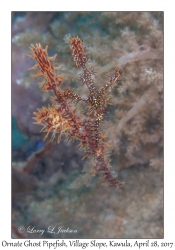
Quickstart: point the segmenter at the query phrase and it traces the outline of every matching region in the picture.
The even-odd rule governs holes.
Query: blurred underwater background
[[[163,238],[163,223],[164,219],[163,202],[163,80],[163,70],[164,12],[12,12],[12,238],[128,238]],[[49,92],[42,92],[38,78],[32,78],[33,72],[27,70],[34,65],[33,60],[25,55],[30,53],[29,48],[31,44],[41,43],[43,47],[49,45],[48,52],[49,56],[57,55],[56,61],[58,66],[62,65],[60,71],[64,78],[62,85],[62,89],[71,88],[82,97],[87,97],[89,90],[77,79],[82,70],[77,69],[71,59],[69,37],[79,36],[83,39],[88,57],[88,66],[93,67],[97,75],[94,81],[98,89],[108,82],[115,69],[123,69],[123,75],[120,83],[113,88],[110,93],[110,103],[106,120],[100,130],[106,134],[111,147],[110,154],[112,169],[117,174],[117,178],[125,183],[121,189],[111,188],[106,184],[102,185],[100,175],[93,177],[91,173],[93,168],[93,161],[87,157],[83,160],[84,153],[78,149],[78,141],[68,144],[63,137],[60,143],[52,142],[48,138],[44,141],[44,133],[40,133],[41,126],[34,124],[33,114],[37,109],[48,105],[53,94]],[[47,233],[49,226],[57,228],[68,229],[72,232]],[[45,230],[43,235],[28,232],[32,228]],[[18,231],[19,226],[24,226],[25,230],[22,232]]]

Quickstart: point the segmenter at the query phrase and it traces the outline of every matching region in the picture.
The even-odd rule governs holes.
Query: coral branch
[[[157,90],[155,86],[154,85],[152,86],[148,89],[146,93],[143,94],[139,100],[139,101],[134,104],[134,105],[127,113],[119,122],[116,129],[114,130],[116,130],[116,134],[119,134],[121,130],[128,121],[135,116],[140,112],[141,112],[142,108],[145,104],[146,103],[148,103],[148,97],[147,97],[150,92],[155,91],[157,92]]]

